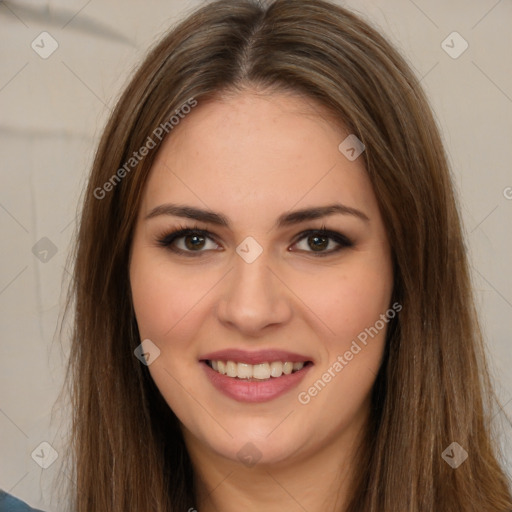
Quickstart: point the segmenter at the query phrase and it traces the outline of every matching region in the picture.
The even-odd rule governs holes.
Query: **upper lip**
[[[251,364],[259,364],[267,362],[274,362],[278,361],[285,362],[306,362],[312,360],[306,356],[299,354],[286,351],[269,349],[268,350],[248,351],[237,349],[226,349],[202,355],[201,360],[220,361],[230,361]]]

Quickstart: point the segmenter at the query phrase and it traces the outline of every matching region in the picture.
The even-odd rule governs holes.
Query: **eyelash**
[[[218,245],[220,245],[216,240],[215,235],[207,230],[203,229],[196,225],[190,227],[180,226],[176,229],[170,232],[165,232],[157,238],[157,243],[161,246],[179,254],[185,255],[191,257],[197,257],[208,251],[203,250],[193,251],[186,251],[177,248],[172,245],[174,242],[189,235],[199,235],[209,239]],[[295,239],[293,245],[310,236],[315,235],[327,238],[339,244],[334,250],[316,252],[314,251],[306,251],[316,257],[323,257],[331,255],[338,252],[343,249],[353,246],[353,242],[343,234],[329,230],[324,225],[319,229],[312,229],[301,232]]]

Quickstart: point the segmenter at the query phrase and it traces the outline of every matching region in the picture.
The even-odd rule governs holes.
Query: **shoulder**
[[[12,496],[1,490],[0,491],[0,512],[44,512],[40,510],[32,508],[28,505],[22,501]]]

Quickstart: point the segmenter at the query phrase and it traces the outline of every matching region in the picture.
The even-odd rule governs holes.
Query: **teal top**
[[[0,512],[44,512],[39,509],[32,508],[24,502],[12,496],[1,490],[0,491]]]

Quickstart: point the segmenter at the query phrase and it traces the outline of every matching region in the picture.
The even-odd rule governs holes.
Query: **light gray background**
[[[66,412],[57,405],[52,423],[51,413],[63,380],[67,343],[61,345],[55,329],[62,306],[62,282],[75,221],[77,204],[96,144],[110,108],[148,47],[157,40],[171,25],[202,2],[173,0],[130,1],[98,0],[15,0],[0,3],[0,144],[1,152],[0,227],[1,231],[0,306],[2,337],[0,352],[0,487],[45,510],[65,510],[47,486],[55,478],[66,481],[66,470],[58,465],[63,457],[47,469],[40,469],[30,454],[45,440],[57,449],[66,429]],[[491,366],[505,413],[512,417],[512,273],[511,268],[512,162],[512,4],[511,0],[366,0],[342,2],[376,25],[394,42],[415,69],[433,105],[449,154],[465,224],[477,299],[486,336]],[[441,44],[455,30],[469,43],[469,48],[455,60],[446,53]],[[30,47],[45,30],[59,43],[56,51],[45,60]],[[57,253],[43,263],[32,252],[33,245],[45,236],[57,247]],[[512,427],[501,410],[494,417],[506,429],[502,439],[510,472]],[[448,44],[460,49],[460,39]]]

